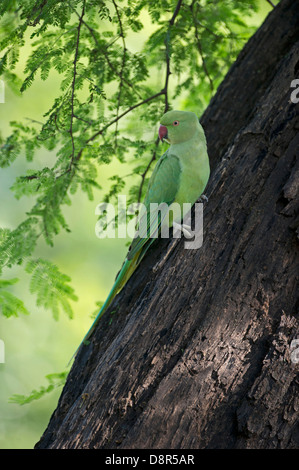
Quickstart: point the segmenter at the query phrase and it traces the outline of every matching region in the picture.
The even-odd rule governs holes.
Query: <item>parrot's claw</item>
[[[199,199],[202,201],[208,202],[208,197],[206,195],[202,194]]]
[[[193,238],[194,234],[192,233],[191,226],[184,224],[179,224],[175,222],[173,222],[173,227],[175,231],[181,231],[185,237],[189,239]]]
[[[191,226],[184,224],[182,224],[182,231],[184,235],[187,239],[189,239],[193,238],[194,234],[192,232]]]

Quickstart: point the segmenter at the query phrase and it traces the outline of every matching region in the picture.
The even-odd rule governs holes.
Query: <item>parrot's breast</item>
[[[179,188],[174,201],[180,205],[183,211],[183,203],[193,205],[202,194],[207,184],[209,178],[210,170],[206,144],[205,140],[201,139],[198,139],[193,142],[186,142],[183,144],[179,144],[175,145],[173,151],[179,159],[181,167],[181,174]],[[177,217],[173,219],[178,222]],[[186,215],[182,211],[183,216]]]

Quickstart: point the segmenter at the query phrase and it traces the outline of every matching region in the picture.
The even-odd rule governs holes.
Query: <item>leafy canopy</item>
[[[161,155],[162,149],[158,141],[151,141],[160,117],[175,104],[201,115],[236,56],[253,31],[242,19],[258,8],[256,0],[160,0],[2,0],[0,6],[0,77],[16,91],[24,94],[36,79],[46,80],[54,69],[60,76],[60,91],[40,123],[33,120],[10,123],[12,133],[7,137],[0,137],[0,168],[8,167],[18,158],[26,158],[32,165],[32,169],[17,177],[11,189],[17,199],[29,196],[34,197],[34,204],[18,227],[12,230],[0,228],[0,276],[16,264],[25,266],[25,271],[31,275],[30,291],[36,295],[37,304],[51,310],[56,319],[61,309],[72,317],[71,301],[77,300],[68,278],[51,261],[34,258],[35,247],[41,236],[48,244],[53,245],[55,237],[61,230],[70,231],[63,213],[63,206],[72,203],[72,196],[81,189],[92,200],[95,189],[101,188],[98,173],[102,165],[109,165],[115,156],[120,162],[133,162],[133,182],[129,190],[130,202],[141,200],[154,161]],[[22,302],[8,291],[17,279],[9,279],[0,282],[0,300],[2,313],[6,316],[28,313]],[[125,187],[125,175],[113,175],[106,199],[110,201]],[[26,63],[22,80],[15,72],[25,42],[32,47]],[[42,169],[35,162],[37,150],[54,153],[56,157]],[[129,38],[141,32],[145,23],[150,25],[152,33],[144,42],[133,45]],[[136,132],[136,122],[143,131],[144,138]]]

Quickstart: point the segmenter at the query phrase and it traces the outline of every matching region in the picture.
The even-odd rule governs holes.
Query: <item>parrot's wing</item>
[[[166,203],[167,207],[174,201],[180,185],[181,166],[178,157],[172,154],[167,151],[160,159],[157,164],[150,179],[144,202],[144,208],[149,210],[143,212],[139,225],[138,236],[133,240],[126,259],[105,302],[84,338],[83,343],[87,342],[98,322],[118,292],[123,287],[134,271],[148,248],[155,239],[150,236],[158,231],[163,218],[156,216],[150,218],[150,203]]]
[[[138,232],[131,245],[129,251],[127,258],[132,259],[147,243],[150,239],[154,240],[159,231],[164,218],[167,213],[165,209],[160,212],[158,211],[150,212],[150,204],[155,203],[159,205],[165,202],[164,207],[170,206],[174,201],[180,185],[181,167],[180,162],[177,156],[166,151],[157,164],[150,179],[147,191],[140,214],[138,225]]]

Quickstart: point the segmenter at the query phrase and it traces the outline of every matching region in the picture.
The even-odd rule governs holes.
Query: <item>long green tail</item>
[[[91,335],[95,328],[98,322],[109,306],[114,298],[124,285],[128,279],[128,273],[131,263],[132,265],[133,260],[126,259],[122,267],[108,296],[96,317],[93,323],[83,339],[82,343],[87,344],[88,339]]]
[[[126,259],[119,273],[118,274],[113,286],[106,300],[100,310],[91,326],[87,332],[79,346],[76,350],[69,362],[74,358],[80,348],[82,344],[88,344],[88,340],[95,328],[98,322],[109,306],[114,298],[117,294],[122,288],[125,284],[136,268],[136,257],[130,260]]]
[[[88,344],[88,340],[93,332],[98,322],[105,312],[118,292],[122,289],[129,279],[141,261],[148,249],[155,239],[151,238],[146,245],[147,246],[142,246],[138,249],[137,249],[132,257],[128,256],[125,261],[120,271],[117,276],[113,286],[107,298],[96,317],[90,328],[87,332],[79,346],[72,357],[72,360],[80,348],[82,344]]]

